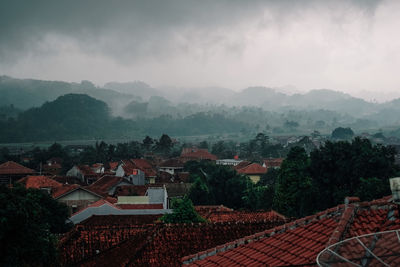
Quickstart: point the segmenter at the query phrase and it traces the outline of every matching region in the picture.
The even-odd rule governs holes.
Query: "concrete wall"
[[[76,224],[94,215],[149,215],[162,214],[171,213],[172,211],[173,210],[162,209],[158,209],[136,210],[123,210],[117,209],[113,207],[108,204],[103,204],[102,206],[96,207],[90,207],[70,217],[70,220],[75,224]]]

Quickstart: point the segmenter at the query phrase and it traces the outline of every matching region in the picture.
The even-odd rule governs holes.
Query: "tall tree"
[[[0,186],[0,265],[5,266],[52,266],[57,265],[57,259],[56,240],[55,233],[63,233],[69,228],[65,223],[68,216],[68,210],[66,206],[53,200],[50,196],[45,193],[35,189],[26,189],[19,184],[12,188],[8,188],[4,186]]]
[[[282,164],[278,178],[278,181],[275,189],[274,202],[273,204],[274,208],[288,216],[301,217],[308,214],[314,210],[313,199],[313,193],[314,189],[309,169],[310,161],[304,149],[300,147],[294,147],[289,152],[287,157]]]
[[[173,144],[172,145],[172,140],[167,134],[163,134],[158,141],[156,147],[157,145],[157,150],[162,153],[167,154],[171,151]]]
[[[161,221],[165,222],[166,223],[198,223],[205,222],[205,219],[198,215],[194,208],[193,204],[192,204],[191,200],[186,197],[182,199],[176,199],[173,203],[173,212],[170,214],[165,214],[162,218],[161,216]]]

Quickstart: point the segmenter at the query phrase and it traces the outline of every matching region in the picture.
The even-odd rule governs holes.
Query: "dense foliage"
[[[205,219],[198,215],[194,208],[193,204],[192,204],[191,200],[185,197],[186,198],[180,199],[175,199],[172,204],[173,212],[169,214],[165,214],[160,220],[164,222],[165,223],[198,223],[205,222]]]
[[[289,153],[287,158],[282,165],[275,186],[275,193],[273,207],[286,215],[299,217],[307,215],[319,210],[323,210],[342,203],[346,196],[357,196],[364,200],[369,200],[390,194],[389,178],[398,175],[399,170],[394,160],[396,152],[394,148],[380,145],[374,145],[367,139],[356,138],[351,142],[344,141],[336,142],[328,142],[319,149],[314,150],[309,157],[302,148],[293,148]]]
[[[351,128],[347,128],[339,127],[333,130],[331,135],[333,139],[349,139],[353,138],[354,134],[353,130]]]
[[[66,206],[54,200],[48,195],[40,190],[32,189],[27,190],[21,186],[17,185],[11,189],[0,185],[0,265],[5,266],[55,266],[57,261],[56,238],[54,234],[66,232],[70,227],[65,223],[68,216],[68,210]]]
[[[210,162],[205,161],[199,162],[191,161],[185,164],[185,169],[191,173],[194,184],[190,191],[189,196],[195,205],[207,204],[212,205],[224,205],[228,207],[236,209],[241,208],[245,208],[246,206],[244,199],[249,188],[252,183],[248,177],[242,176],[236,173],[236,171],[226,166],[220,166]]]

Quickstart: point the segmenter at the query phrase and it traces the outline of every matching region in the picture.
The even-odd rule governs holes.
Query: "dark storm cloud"
[[[272,9],[275,15],[273,23],[277,20],[284,20],[288,15],[300,12],[305,8],[309,8],[320,5],[319,1],[230,1],[226,0],[216,1],[177,0],[161,1],[146,0],[140,1],[119,1],[97,0],[69,1],[39,0],[33,1],[2,1],[0,12],[0,55],[3,60],[12,60],[24,53],[37,53],[37,45],[49,34],[55,34],[75,39],[87,53],[96,52],[104,53],[114,57],[139,56],[145,56],[149,54],[169,54],[173,52],[185,52],[185,45],[179,46],[175,39],[177,33],[187,41],[199,41],[198,39],[190,40],[194,35],[200,38],[209,38],[212,33],[220,28],[234,27],[244,19],[262,16],[265,9]],[[369,1],[343,1],[346,3],[362,9],[371,14],[380,1]],[[327,1],[328,4],[336,4],[341,1]],[[205,45],[211,45],[203,39]]]
[[[14,0],[2,0],[0,4],[0,74],[7,74],[12,76],[77,81],[88,79],[100,84],[113,80],[125,81],[134,80],[143,80],[154,86],[166,85],[187,86],[219,86],[237,89],[255,85],[276,86],[291,84],[301,89],[330,88],[350,92],[365,90],[375,91],[379,89],[393,91],[399,90],[400,78],[395,71],[400,68],[400,39],[398,35],[400,2],[395,0],[246,0],[147,0],[139,1],[83,0],[79,1],[37,0],[24,1]]]

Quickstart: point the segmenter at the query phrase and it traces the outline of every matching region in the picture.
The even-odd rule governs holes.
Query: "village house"
[[[28,175],[32,175],[36,173],[37,172],[29,168],[23,166],[17,163],[12,161],[8,161],[0,165],[0,184],[11,184],[20,179]]]
[[[232,166],[236,166],[242,162],[244,160],[234,159],[218,159],[217,161],[216,159],[216,163],[217,165]]]
[[[156,180],[157,172],[153,166],[145,159],[131,159],[129,160],[122,160],[119,165],[116,171],[116,176],[125,177],[133,183],[138,185],[142,185],[146,183],[154,184]]]
[[[46,176],[35,176],[29,175],[17,181],[19,183],[25,186],[25,188],[32,188],[41,190],[45,192],[50,195],[54,193],[57,188],[62,187],[62,184]]]
[[[48,159],[46,162],[46,164],[42,165],[42,172],[49,175],[58,175],[61,173],[62,169],[62,164],[63,160],[60,158],[55,157]]]
[[[106,199],[101,199],[81,210],[75,213],[70,217],[70,221],[76,224],[89,218],[92,216],[103,215],[161,215],[172,212],[171,210],[167,209],[166,201],[167,197],[165,188],[148,188],[145,197],[139,196],[118,197],[118,201],[113,203]]]
[[[65,204],[70,208],[72,214],[80,210],[85,208],[91,204],[103,198],[103,196],[95,193],[84,187],[74,184],[67,184],[60,187],[56,188],[52,194],[52,197],[56,200]]]
[[[263,175],[267,172],[267,168],[264,167],[259,164],[255,163],[251,163],[245,166],[240,165],[240,164],[235,167],[237,173],[245,175],[249,177],[253,183],[258,183],[260,180],[262,175]]]
[[[93,170],[90,166],[86,165],[74,165],[68,172],[67,170],[66,176],[68,176],[77,177],[87,184],[90,184],[97,180],[99,178],[99,174],[93,171]]]
[[[276,169],[280,168],[281,165],[284,159],[285,158],[268,158],[263,160],[263,167],[268,169],[272,168]]]
[[[123,177],[114,176],[110,175],[104,175],[95,182],[90,185],[87,187],[90,191],[95,192],[95,193],[104,197],[110,196],[114,196],[117,188],[121,186],[128,186],[133,184],[130,181]]]
[[[183,148],[181,153],[180,158],[183,162],[192,161],[199,161],[204,160],[215,161],[217,160],[217,156],[213,155],[214,154],[209,153],[207,149],[201,149],[194,147],[190,147],[192,148]]]
[[[184,167],[184,163],[178,159],[174,158],[175,159],[169,159],[164,161],[160,163],[158,168],[159,172],[166,172],[172,175],[183,171]]]
[[[144,185],[145,183],[145,173],[141,170],[137,168],[135,164],[134,164],[129,160],[122,160],[116,170],[115,175],[119,177],[123,177],[135,185]]]

